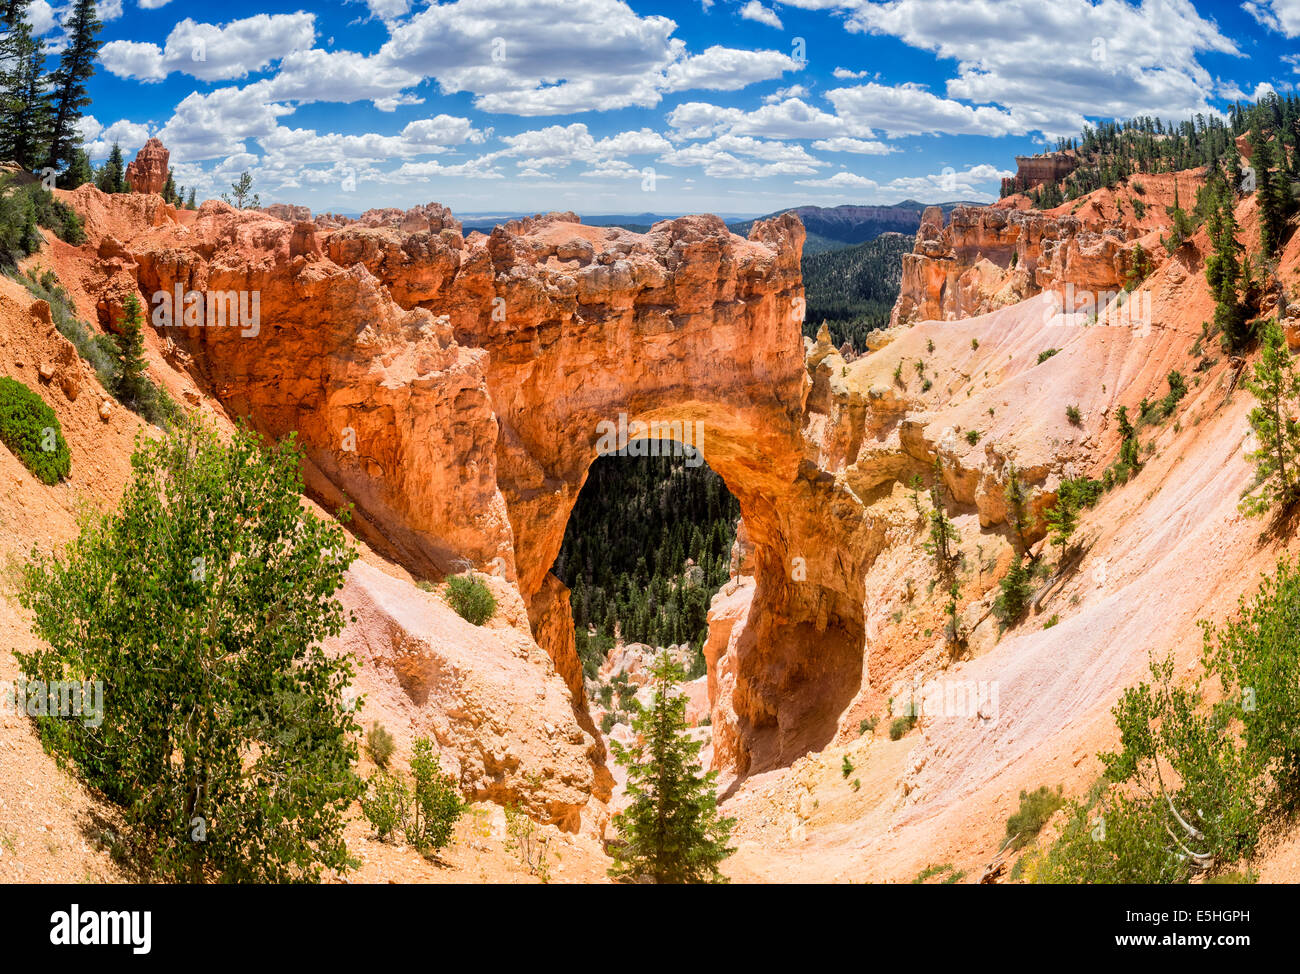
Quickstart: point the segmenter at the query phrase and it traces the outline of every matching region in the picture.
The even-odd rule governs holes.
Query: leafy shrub
[[[976,445],[980,438],[980,434],[978,430],[971,429],[966,432],[965,436],[969,444],[973,446]]]
[[[1076,427],[1080,426],[1082,421],[1081,412],[1077,405],[1070,405],[1066,407],[1066,414],[1068,422]]]
[[[843,778],[847,779],[854,769],[854,765],[847,754],[843,756],[841,768],[842,776]]]
[[[79,536],[55,556],[36,554],[24,568],[19,602],[33,614],[32,631],[47,647],[16,655],[27,680],[100,681],[111,705],[97,722],[38,716],[36,725],[45,747],[121,808],[133,860],[146,872],[193,881],[319,881],[323,869],[348,868],[343,816],[364,786],[350,769],[357,757],[357,727],[344,695],[353,675],[351,659],[325,653],[320,642],[343,631],[346,615],[335,596],[351,558],[341,527],[302,508],[301,456],[293,437],[266,450],[256,435],[241,426],[225,445],[213,430],[193,423],[159,441],[140,437],[132,458],[133,477],[115,511],[86,515]]]
[[[53,484],[67,477],[70,469],[70,452],[61,432],[61,426],[52,409],[38,394],[22,383],[8,377],[0,377],[0,439],[39,480],[46,484]]]
[[[1041,364],[1051,357],[1057,354],[1061,350],[1057,348],[1050,348],[1041,352],[1040,352],[1037,358],[1037,364]]]
[[[465,807],[453,778],[441,770],[439,757],[434,753],[431,741],[426,736],[415,741],[411,761],[411,771],[414,781],[412,796],[404,826],[407,843],[426,855],[441,849],[450,842],[455,823],[463,813]]]
[[[450,577],[447,581],[447,598],[452,608],[464,619],[474,625],[481,626],[492,617],[496,609],[496,600],[485,583],[469,574]]]
[[[1020,804],[1017,812],[1008,818],[1006,829],[1006,838],[1012,841],[1011,848],[1018,850],[1032,841],[1051,817],[1063,805],[1062,788],[1059,784],[1055,792],[1043,785],[1034,792],[1020,791]]]
[[[405,821],[410,803],[410,793],[400,775],[387,771],[381,771],[369,777],[367,790],[360,800],[363,813],[380,841],[386,840],[398,830]]]
[[[373,762],[380,768],[386,768],[395,750],[394,738],[379,721],[374,721],[366,737],[365,746],[367,753]]]
[[[863,719],[859,722],[859,732],[860,736],[870,732],[874,732],[878,722],[878,717],[874,717]]]

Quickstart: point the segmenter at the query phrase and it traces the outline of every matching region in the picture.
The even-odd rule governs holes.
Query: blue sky
[[[790,205],[993,199],[1016,154],[1036,152],[1089,121],[1154,113],[1170,119],[1219,112],[1230,102],[1300,83],[1300,0],[1252,0],[1244,4],[1181,0],[786,0],[458,0],[441,3],[383,0],[311,4],[230,2],[201,8],[175,0],[110,0],[100,3],[104,44],[84,133],[96,159],[116,140],[130,155],[152,134],[169,147],[178,181],[211,197],[248,169],[263,199],[352,213],[374,206],[443,202],[459,213],[572,209],[587,213],[765,213]],[[57,52],[67,1],[33,0],[28,17]]]

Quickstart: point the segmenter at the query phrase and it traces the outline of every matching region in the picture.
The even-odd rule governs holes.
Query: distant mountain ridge
[[[946,218],[955,206],[984,204],[961,201],[928,204],[909,199],[896,204],[871,206],[848,204],[832,207],[810,205],[787,208],[759,218],[765,219],[788,212],[798,214],[809,234],[804,253],[816,253],[873,240],[884,233],[893,232],[914,235],[919,228],[922,212],[930,205],[940,206]],[[733,232],[746,236],[756,219],[727,224]]]

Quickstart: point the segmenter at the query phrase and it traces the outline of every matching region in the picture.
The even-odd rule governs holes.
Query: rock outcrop
[[[169,152],[159,139],[151,137],[144,144],[133,161],[128,164],[125,175],[133,193],[160,193],[166,184],[169,168]]]
[[[1138,233],[1123,227],[1096,228],[1073,216],[1007,208],[962,206],[954,209],[947,227],[937,206],[926,209],[912,254],[904,254],[900,294],[891,317],[891,325],[922,320],[954,320],[982,314],[1034,296],[1046,289],[1060,290],[1071,283],[1080,291],[1115,294],[1123,288]]]

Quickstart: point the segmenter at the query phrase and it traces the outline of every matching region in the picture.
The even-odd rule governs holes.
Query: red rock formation
[[[732,235],[717,217],[690,217],[658,224],[647,234],[579,225],[571,213],[533,218],[465,239],[443,207],[377,214],[334,231],[208,201],[184,228],[83,187],[68,196],[93,230],[90,247],[100,247],[110,225],[120,237],[106,249],[104,289],[113,296],[129,277],[154,307],[156,294],[230,292],[260,295],[258,327],[167,327],[166,334],[193,357],[193,369],[232,415],[246,416],[271,436],[297,431],[307,458],[307,486],[325,505],[354,504],[354,527],[369,543],[419,573],[441,576],[470,565],[499,572],[518,584],[535,635],[577,697],[577,667],[564,587],[547,576],[607,421],[657,422],[704,430],[703,454],[738,498],[753,549],[754,610],[729,666],[731,691],[713,703],[731,732],[715,737],[716,759],[739,768],[772,766],[825,743],[861,676],[863,595],[852,571],[855,532],[866,530],[860,502],[806,460],[801,428],[807,378],[800,327],[802,225],[790,215],[757,224],[748,240]]]
[[[1118,291],[1123,285],[1137,234],[1132,228],[1089,225],[1073,215],[994,207],[955,207],[948,226],[944,228],[938,207],[926,209],[913,253],[904,255],[900,293],[891,317],[891,325],[922,320],[953,320],[982,314],[1036,295],[1046,288],[1063,289],[1067,284],[1093,292]]]
[[[126,168],[126,178],[133,193],[160,193],[165,186],[169,169],[169,152],[159,139],[150,137],[139,151],[136,157]]]
[[[1023,192],[1048,183],[1056,183],[1068,176],[1078,165],[1078,160],[1073,151],[1050,152],[1032,156],[1016,156],[1017,169],[1016,176],[1002,180],[1003,196],[1017,192]]]
[[[277,219],[289,222],[302,222],[311,221],[312,217],[310,208],[306,206],[280,203],[276,203],[261,207],[261,211]]]

